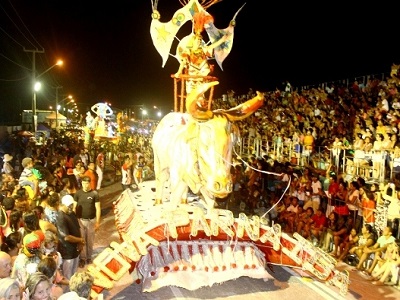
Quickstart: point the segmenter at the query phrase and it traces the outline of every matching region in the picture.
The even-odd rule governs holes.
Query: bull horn
[[[224,112],[225,116],[231,121],[239,121],[244,119],[248,117],[252,114],[259,108],[263,105],[265,99],[264,94],[258,91],[257,90],[257,95],[253,98],[235,107],[228,110],[221,110],[219,111]]]
[[[187,97],[186,102],[186,111],[196,119],[206,120],[211,118],[213,114],[211,110],[204,111],[200,111],[198,108],[197,102],[198,98],[202,95],[209,89],[213,86],[214,86],[220,83],[217,81],[211,81],[213,82],[209,82],[196,85],[194,89],[191,91]]]

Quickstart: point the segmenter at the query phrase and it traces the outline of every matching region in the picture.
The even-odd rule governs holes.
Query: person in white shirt
[[[6,174],[13,174],[14,170],[13,165],[12,167],[11,161],[13,160],[13,156],[9,155],[10,154],[5,154],[3,158],[3,165],[2,172]]]
[[[80,155],[80,159],[82,162],[85,168],[87,168],[90,160],[89,156],[88,149],[82,149]]]
[[[392,234],[392,228],[388,226],[384,228],[382,235],[381,235],[373,246],[366,248],[364,248],[363,253],[356,268],[356,269],[361,270],[365,261],[369,258],[370,255],[374,253],[374,259],[372,264],[369,269],[365,270],[368,275],[372,275],[371,274],[380,259],[382,259],[383,254],[386,250],[389,244],[395,242],[395,238]]]
[[[381,104],[381,109],[386,112],[390,111],[389,110],[389,104],[387,99],[385,98],[387,97],[382,97]]]
[[[306,210],[308,207],[312,207],[314,211],[317,211],[319,209],[320,205],[321,196],[323,192],[322,185],[320,181],[318,180],[318,176],[315,174],[312,175],[311,189],[312,187],[311,196],[311,201],[306,202],[303,208]]]
[[[388,183],[384,188],[382,192],[382,198],[387,201],[389,202],[389,204],[387,208],[387,221],[390,226],[395,220],[400,218],[400,190],[396,189],[395,185],[392,183]],[[388,195],[388,191],[389,187],[392,191],[392,195]]]
[[[331,86],[326,86],[325,90],[328,94],[332,94],[333,93],[335,88],[333,84],[329,85]]]
[[[101,189],[103,179],[103,175],[105,166],[105,159],[104,150],[101,148],[96,158],[96,172],[98,176],[97,187],[96,189],[99,190]]]
[[[301,185],[297,187],[291,195],[297,198],[300,205],[303,206],[306,201],[306,187],[305,185]]]
[[[133,182],[132,167],[133,164],[129,155],[126,155],[124,158],[124,162],[121,168],[121,172],[122,176],[121,182],[123,190],[125,190],[129,188]]]
[[[335,138],[331,146],[331,148],[325,147],[330,150],[333,158],[336,169],[337,171],[339,168],[340,160],[340,156],[342,149],[342,145],[343,145],[339,137],[335,137]]]

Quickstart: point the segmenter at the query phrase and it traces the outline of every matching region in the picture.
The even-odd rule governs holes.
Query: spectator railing
[[[362,177],[369,181],[380,182],[391,180],[400,170],[396,171],[393,167],[394,159],[393,154],[386,151],[370,151],[365,153],[358,151],[356,158],[354,154],[356,152],[352,149],[331,150],[324,146],[316,146],[312,151],[306,150],[303,145],[284,142],[280,144],[270,140],[253,137],[243,137],[235,148],[236,152],[242,157],[247,157],[251,156],[260,157],[269,156],[267,157],[281,161],[289,161],[292,165],[304,167],[305,166],[310,166],[317,169],[327,170],[329,165],[331,165],[330,171],[334,171],[338,174],[343,174],[349,177]]]

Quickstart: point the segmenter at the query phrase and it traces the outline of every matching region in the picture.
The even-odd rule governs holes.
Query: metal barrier
[[[326,170],[331,165],[330,170],[343,174],[349,178],[363,177],[366,181],[377,182],[382,182],[393,179],[396,173],[400,173],[400,158],[397,158],[398,167],[395,163],[395,155],[386,151],[371,151],[366,153],[359,150],[355,151],[352,149],[329,149],[324,146],[317,146],[312,151],[308,150],[302,145],[295,143],[277,143],[273,141],[254,137],[243,137],[235,147],[236,152],[242,157],[250,156],[261,157],[267,156],[280,161],[288,161],[295,166],[311,166],[317,169]]]

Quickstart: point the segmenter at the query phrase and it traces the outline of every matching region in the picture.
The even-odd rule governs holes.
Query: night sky
[[[55,103],[55,86],[61,86],[60,97],[72,94],[83,110],[100,101],[109,101],[115,107],[122,108],[143,104],[149,107],[156,105],[166,111],[173,107],[173,81],[170,76],[178,70],[178,61],[171,56],[163,69],[161,57],[153,46],[150,35],[151,9],[151,0],[88,1],[34,0],[0,0],[0,101],[3,107],[0,111],[0,124],[16,117],[22,109],[31,109],[30,79],[32,64],[32,54],[23,50],[44,49],[45,54],[36,54],[36,68],[39,73],[50,67],[59,58],[64,59],[64,67],[54,68],[42,76],[43,89],[38,96],[38,109],[46,109]],[[335,2],[322,2],[318,5],[299,2],[293,3],[256,0],[224,0],[207,9],[214,17],[216,26],[221,29],[226,28],[236,11],[246,2],[236,19],[235,35],[232,51],[223,64],[223,72],[216,64],[214,74],[220,82],[215,91],[217,97],[232,89],[238,94],[245,94],[249,89],[267,91],[282,87],[282,82],[288,80],[296,87],[346,79],[352,80],[362,75],[389,73],[392,63],[400,64],[400,51],[398,45],[399,27],[390,7],[379,2],[369,8],[365,3],[356,7]],[[163,22],[169,21],[175,11],[182,7],[178,0],[158,0],[158,8]],[[178,38],[182,38],[190,32],[191,26],[188,22],[178,33]],[[175,53],[175,42],[170,52]]]

